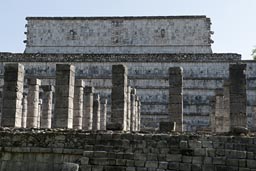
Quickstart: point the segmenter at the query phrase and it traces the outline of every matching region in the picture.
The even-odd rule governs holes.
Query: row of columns
[[[24,68],[21,64],[9,64],[5,66],[3,100],[2,116],[1,120],[2,126],[21,127],[37,127],[48,128],[52,127],[59,128],[70,128],[90,130],[106,130],[106,125],[107,101],[99,98],[99,95],[94,93],[94,88],[86,86],[82,80],[75,80],[75,69],[73,65],[56,64],[56,90],[55,115],[52,123],[52,104],[54,86],[41,86],[41,81],[38,79],[28,79],[29,89],[27,94],[23,94]],[[216,96],[212,101],[214,111],[211,117],[211,127],[214,132],[228,132],[234,127],[246,127],[247,123],[246,110],[246,89],[245,64],[231,64],[229,68],[229,80],[224,83],[223,90],[216,90]],[[132,88],[128,85],[128,71],[126,66],[122,65],[114,65],[112,68],[112,95],[111,93],[112,105],[111,122],[109,127],[114,130],[133,131],[140,131],[140,124],[141,103],[136,93],[136,89]],[[169,72],[169,121],[160,123],[160,129],[175,130],[181,132],[183,131],[183,71],[181,67],[170,67]],[[40,112],[39,86],[43,89],[42,111]]]
[[[211,123],[211,128],[212,132],[228,132],[238,127],[241,128],[247,128],[246,103],[247,99],[246,90],[246,77],[245,72],[246,68],[246,64],[230,64],[229,69],[229,79],[224,82],[222,89],[216,91],[214,96],[211,101],[212,106]]]
[[[41,85],[41,80],[34,78],[28,79],[28,92],[27,94],[23,92],[24,72],[24,67],[20,64],[5,64],[3,104],[3,108],[1,126],[8,127],[41,128],[69,128],[89,130],[106,130],[107,126],[106,122],[107,118],[107,99],[103,98],[101,99],[99,95],[95,93],[95,89],[89,86],[85,86],[84,80],[75,80],[75,67],[67,64],[56,64],[56,80],[55,87],[51,85]],[[113,130],[132,131],[140,131],[140,109],[141,104],[139,98],[136,94],[136,89],[127,86],[127,67],[123,65],[113,65],[113,74],[112,105],[111,122]],[[55,93],[55,103],[53,103],[53,93]],[[41,90],[44,90],[41,92],[42,98],[41,100],[39,96]]]
[[[6,127],[40,128],[69,128],[91,130],[106,130],[107,99],[101,99],[101,102],[98,94],[94,94],[94,88],[85,85],[83,80],[75,80],[75,69],[73,65],[57,64],[56,67],[56,86],[46,85],[41,86],[41,80],[33,78],[28,79],[28,93],[23,92],[24,74],[24,66],[20,64],[5,64],[3,99],[3,103],[1,115],[1,126]],[[55,89],[55,101],[54,116],[53,113],[53,95]],[[43,91],[42,95],[42,99],[39,98],[40,86]]]
[[[217,132],[227,132],[231,131],[235,128],[247,128],[246,103],[247,99],[246,92],[246,76],[245,74],[246,64],[230,64],[229,69],[229,80],[225,82],[222,90],[216,90],[216,95],[210,102],[214,112],[210,115],[212,131]],[[170,67],[169,70],[169,101],[168,106],[169,110],[169,114],[168,118],[170,120],[166,122],[160,122],[160,131],[167,132],[172,131],[183,132],[183,69],[180,67]]]

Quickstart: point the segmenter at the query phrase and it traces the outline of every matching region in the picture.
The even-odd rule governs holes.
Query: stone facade
[[[211,24],[210,19],[205,16],[164,16],[162,17],[27,17],[27,36],[25,53],[61,53],[80,54],[84,53],[95,54],[95,53],[102,54],[110,53],[121,54],[136,54],[159,53],[211,53],[211,42],[212,44],[210,26]]]

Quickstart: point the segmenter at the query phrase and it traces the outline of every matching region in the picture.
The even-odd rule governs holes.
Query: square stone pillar
[[[2,91],[0,91],[0,127],[1,127],[2,113],[3,97]]]
[[[85,86],[84,91],[84,100],[83,105],[84,103],[83,121],[82,123],[84,131],[85,130],[92,130],[93,114],[93,99],[94,87],[89,86]]]
[[[41,87],[43,91],[42,100],[42,104],[41,121],[41,128],[50,128],[52,127],[51,122],[52,124],[52,114],[53,98],[54,86],[50,85],[43,85]]]
[[[136,131],[140,131],[141,129],[141,102],[139,99],[138,104],[138,115],[137,113],[138,119],[138,130]]]
[[[223,89],[218,89],[220,90],[216,90],[216,94],[215,99],[216,97],[215,104],[215,131],[213,132],[222,132],[224,131],[223,129],[225,120],[224,122],[224,115],[225,111],[224,102],[224,94]]]
[[[23,93],[22,104],[22,128],[26,128],[27,126],[27,109],[28,105],[27,98],[27,93]]]
[[[231,130],[236,127],[247,127],[246,104],[247,106],[246,99],[247,101],[246,90],[246,77],[245,72],[246,68],[246,64],[230,64],[229,69],[229,80],[230,86],[229,90],[230,100],[230,118]]]
[[[180,67],[173,67],[169,68],[169,105],[170,121],[176,123],[176,131],[181,132],[183,132],[183,69]]]
[[[125,131],[128,129],[126,128],[127,120],[126,122],[127,116],[127,77],[128,71],[126,66],[121,64],[119,65],[113,65],[112,68],[112,88],[111,97],[112,101],[111,108],[111,124],[112,124],[111,128],[114,130],[121,130]]]
[[[230,105],[230,100],[229,89],[230,83],[227,81],[225,81],[223,87],[224,102],[222,103],[224,103],[223,107],[224,109],[223,113],[224,119],[223,117],[224,122],[223,123],[223,127],[222,131],[225,132],[229,132],[230,130],[230,107],[229,103]]]
[[[138,110],[139,102],[139,98],[136,94],[135,99],[135,131],[138,131]]]
[[[65,64],[57,64],[56,67],[56,80],[55,93],[56,97],[55,106],[55,111],[54,120],[53,124],[54,128],[73,128],[73,102],[74,94],[75,74],[75,68],[73,65]]]
[[[215,103],[215,111],[213,120],[214,120],[213,132],[219,132],[217,133],[224,132],[229,132],[230,130],[230,121],[229,104],[229,91],[228,86],[226,83],[223,87],[223,89],[218,89],[216,90]]]
[[[127,131],[130,131],[131,125],[131,97],[130,99],[131,93],[131,88],[129,85],[127,88],[127,121],[126,126],[127,124],[126,128],[127,126]]]
[[[22,111],[22,106],[23,88],[24,76],[25,72],[24,70],[24,66],[20,64],[6,64],[4,68],[5,69],[4,76],[3,98],[2,114],[2,118],[1,122],[2,122],[1,126],[4,127],[21,127]]]
[[[28,92],[28,105],[27,122],[27,128],[38,128],[38,118],[40,117],[39,114],[39,87],[41,84],[41,80],[34,78],[30,78],[32,79],[28,79],[28,87],[29,85]]]
[[[100,130],[106,130],[107,115],[107,100],[106,98],[102,98],[100,99],[101,103],[101,111],[100,116],[101,114],[100,119]]]
[[[100,114],[100,110],[101,112],[100,105],[100,99],[99,94],[93,94],[93,121],[92,130],[97,131],[95,130],[100,130],[100,119],[101,121]]]
[[[75,81],[75,85],[74,102],[74,109],[73,124],[73,128],[76,129],[82,129],[82,125],[83,111],[83,104],[84,92],[84,88],[85,84],[83,80],[82,80],[79,79]]]
[[[130,131],[136,131],[136,90],[137,89],[133,88],[132,87],[130,96],[131,106],[131,115],[130,120],[131,118],[130,125]]]
[[[40,97],[38,105],[38,111],[37,124],[37,128],[41,128],[41,122],[42,108],[42,100]]]
[[[215,132],[216,128],[215,127],[215,115],[216,101],[216,96],[211,96],[209,99],[210,106],[211,110],[210,115],[210,125],[209,126],[212,132]]]

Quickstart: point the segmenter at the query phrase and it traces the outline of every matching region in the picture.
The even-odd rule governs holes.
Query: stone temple
[[[211,20],[205,16],[150,16],[146,17],[26,17],[26,47],[24,53],[0,53],[0,151],[0,171],[154,171],[171,171],[175,170],[190,171],[234,171],[256,171],[256,139],[255,135],[256,119],[256,62],[251,60],[241,60],[241,55],[234,53],[213,53],[211,47],[212,41]]]

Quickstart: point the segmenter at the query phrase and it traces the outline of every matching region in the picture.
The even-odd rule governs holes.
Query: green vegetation
[[[252,51],[252,56],[255,61],[256,59],[256,46]]]

